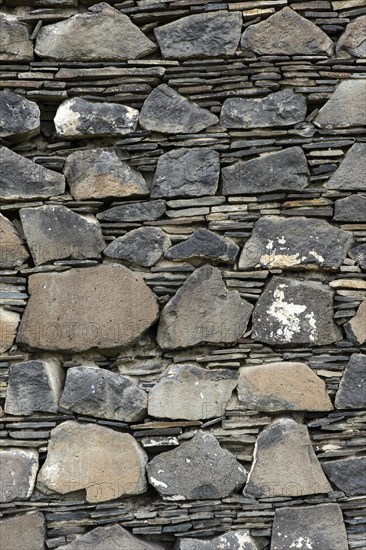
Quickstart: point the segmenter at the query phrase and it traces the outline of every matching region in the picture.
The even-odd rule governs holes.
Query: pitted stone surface
[[[19,550],[44,550],[45,546],[46,526],[45,520],[43,514],[38,512],[14,516],[0,520],[0,537],[2,550],[13,550],[16,548]]]
[[[38,451],[31,449],[10,448],[0,450],[0,503],[6,503],[15,500],[26,500],[31,497],[35,483],[38,470]]]
[[[160,228],[148,227],[142,227],[126,233],[123,237],[119,237],[110,243],[104,251],[105,255],[112,258],[123,260],[146,267],[151,267],[160,259],[165,251],[171,246],[171,241],[165,232]]]
[[[137,221],[152,221],[158,219],[165,213],[166,209],[165,201],[161,200],[154,200],[150,201],[131,203],[124,205],[114,207],[106,210],[97,215],[97,219],[104,221],[128,222]]]
[[[335,201],[334,212],[334,221],[359,222],[366,222],[366,195],[355,194]]]
[[[328,189],[338,189],[348,191],[357,190],[366,191],[366,143],[359,142],[361,143],[355,143],[349,150],[339,167],[324,185]]]
[[[1,245],[0,250],[0,268],[4,269],[17,267],[25,263],[29,256],[27,251],[15,227],[8,218],[0,214],[0,241]]]
[[[231,531],[210,539],[186,538],[181,538],[175,545],[174,550],[254,550],[259,550],[260,548],[255,539],[250,534],[250,530],[238,530],[236,531]]]
[[[340,37],[336,45],[336,52],[339,57],[355,57],[366,58],[366,15],[363,15],[349,22],[344,32]]]
[[[34,102],[14,93],[6,91],[0,91],[0,138],[4,138],[14,142],[23,141],[39,134],[40,130],[40,111],[38,105]]]
[[[0,61],[29,61],[33,59],[33,44],[31,39],[30,39],[28,26],[23,23],[4,14],[0,14],[0,33],[1,37],[0,50]]]
[[[366,391],[366,356],[362,354],[353,354],[347,364],[335,398],[335,405],[337,409],[361,409],[365,407]]]
[[[362,456],[355,456],[338,460],[322,462],[322,465],[330,481],[340,490],[351,496],[364,495],[366,492],[366,457]]]
[[[116,524],[114,525],[98,527],[83,535],[78,536],[69,544],[60,546],[58,550],[164,550],[164,548],[158,544],[142,540],[132,535],[120,525]]]
[[[341,81],[335,91],[330,98],[320,110],[318,115],[315,117],[314,122],[318,127],[325,128],[345,128],[355,126],[357,127],[366,125],[366,111],[364,107],[366,100],[366,88],[364,80],[351,79]]]
[[[197,230],[184,241],[173,246],[165,252],[165,257],[170,260],[176,261],[195,260],[212,260],[217,263],[222,262],[234,263],[237,255],[239,251],[239,247],[230,239],[222,237],[206,229],[202,228]]]
[[[3,353],[10,349],[14,343],[17,332],[17,328],[19,324],[20,320],[20,315],[18,312],[5,309],[4,307],[0,307],[0,353]]]

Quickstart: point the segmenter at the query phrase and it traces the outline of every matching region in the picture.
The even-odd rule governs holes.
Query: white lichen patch
[[[300,536],[299,538],[292,542],[289,548],[294,548],[299,549],[310,550],[314,549],[311,543],[311,539],[307,537],[302,537]]]
[[[63,135],[67,136],[74,135],[78,135],[77,128],[79,124],[80,114],[71,109],[74,104],[74,100],[68,100],[59,106],[54,119],[54,121],[57,133],[62,136]]]
[[[282,289],[286,287],[284,284],[280,284],[274,292],[273,301],[268,310],[268,314],[275,318],[283,327],[277,330],[277,336],[279,336],[282,341],[291,341],[295,333],[300,333],[301,329],[301,325],[299,315],[305,312],[307,308],[305,305],[295,304],[291,302],[286,302],[284,292]]]
[[[156,479],[154,477],[150,477],[149,482],[156,487],[168,488],[168,486],[167,484]]]

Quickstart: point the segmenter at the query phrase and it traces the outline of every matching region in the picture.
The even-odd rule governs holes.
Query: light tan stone
[[[29,514],[19,515],[0,520],[0,544],[1,550],[44,550],[45,546],[44,546],[46,530],[44,517],[42,513],[37,512]]]
[[[366,300],[361,302],[361,303],[354,317],[350,321],[346,323],[344,327],[347,335],[350,340],[360,345],[362,345],[366,340]]]
[[[26,261],[29,255],[18,234],[13,224],[4,216],[0,213],[0,268],[3,269],[18,267]]]
[[[16,312],[7,310],[0,306],[0,354],[10,349],[14,342],[16,335],[18,325],[20,321],[20,315]]]
[[[0,450],[0,502],[10,502],[14,500],[26,500],[31,497],[34,487],[38,470],[38,452],[33,449],[9,448]],[[0,539],[0,548],[2,548]]]

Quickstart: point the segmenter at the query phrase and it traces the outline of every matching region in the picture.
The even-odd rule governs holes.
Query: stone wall
[[[115,550],[215,550],[366,549],[365,475],[366,319],[366,189],[365,138],[366,4],[364,0],[327,1],[269,0],[218,3],[211,0],[135,0],[99,5],[86,0],[2,0],[0,24],[0,136],[1,140],[0,375],[1,421],[0,448],[0,550]]]

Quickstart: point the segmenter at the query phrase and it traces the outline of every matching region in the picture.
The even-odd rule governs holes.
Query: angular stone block
[[[3,269],[14,268],[23,264],[28,259],[29,255],[15,227],[8,218],[0,214],[0,268]]]
[[[23,23],[4,14],[0,14],[0,33],[1,37],[0,50],[0,61],[13,61],[18,62],[25,61],[29,61],[33,59],[33,44],[31,39],[30,39],[28,26]]]
[[[0,307],[0,353],[4,353],[11,348],[14,342],[17,333],[17,329],[20,321],[20,314],[17,312],[8,310],[3,307]]]
[[[113,207],[102,212],[97,215],[97,219],[105,221],[127,222],[134,221],[152,221],[158,219],[165,213],[166,209],[165,201],[161,200],[152,200],[154,201],[139,202]]]
[[[316,126],[323,128],[345,128],[354,126],[358,127],[366,125],[366,111],[364,108],[366,101],[366,88],[364,80],[360,79],[342,80],[330,98],[320,110],[318,114],[313,121]]]
[[[40,111],[38,105],[34,102],[14,93],[6,91],[0,91],[0,138],[4,138],[11,141],[17,142],[29,139],[39,134],[40,130]]]
[[[32,449],[9,448],[0,450],[0,502],[4,503],[16,500],[26,500],[30,498],[33,491],[38,470],[38,452]]]
[[[227,532],[216,537],[208,539],[188,538],[180,538],[174,547],[174,550],[251,550],[261,550],[255,539],[250,535],[250,531],[242,529],[240,530]]]
[[[237,255],[239,251],[239,247],[230,239],[222,237],[204,228],[200,228],[190,235],[186,240],[175,245],[168,249],[165,253],[165,257],[170,260],[176,261],[207,260],[211,260],[218,263],[234,263]]]
[[[365,407],[366,393],[366,356],[362,354],[353,354],[347,364],[335,398],[335,405],[337,409],[361,409]]]
[[[337,56],[346,58],[351,57],[355,57],[366,58],[366,15],[363,15],[351,21],[346,27],[344,32],[340,37],[336,45],[336,50]]]
[[[338,168],[324,185],[325,189],[338,189],[346,191],[358,190],[362,191],[366,191],[366,143],[359,142],[354,144],[347,153],[344,159]]]
[[[1,550],[44,550],[45,546],[46,526],[43,514],[39,512],[23,514],[0,520],[0,532]]]
[[[322,465],[329,479],[339,490],[343,491],[350,496],[364,495],[366,492],[366,457],[362,456],[356,456],[343,459],[323,462]]]
[[[125,529],[116,523],[115,525],[105,526],[101,526],[94,529],[83,535],[78,536],[71,543],[64,545],[58,547],[58,550],[164,550],[164,548],[158,544],[146,541],[138,538],[132,535]]]
[[[171,246],[171,242],[168,236],[162,229],[153,227],[141,227],[126,233],[123,237],[119,237],[111,242],[104,251],[105,255],[112,258],[123,260],[146,267],[151,267],[160,259],[165,251]]]

